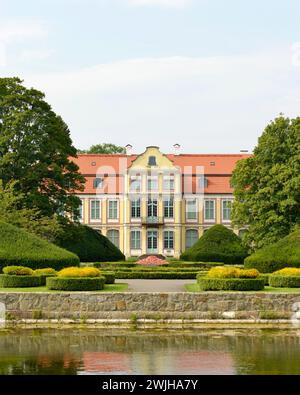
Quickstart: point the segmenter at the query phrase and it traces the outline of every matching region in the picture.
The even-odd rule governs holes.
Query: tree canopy
[[[256,249],[272,243],[287,235],[300,225],[300,118],[291,119],[280,116],[268,125],[260,138],[252,156],[238,162],[233,174],[231,181],[234,191],[235,200],[233,205],[232,220],[235,225],[249,225],[249,230],[245,235],[245,241]]]
[[[25,88],[19,78],[0,78],[0,177],[4,187],[13,181],[15,190],[23,194],[23,206],[27,208],[35,208],[44,216],[52,216],[59,212],[64,213],[69,213],[74,216],[78,215],[79,198],[70,193],[83,189],[85,179],[79,172],[79,168],[71,159],[77,152],[71,141],[69,129],[60,116],[56,115],[49,104],[44,100],[44,94],[38,90]]]
[[[124,147],[109,143],[104,143],[100,144],[93,145],[87,150],[77,150],[79,154],[80,153],[99,154],[112,154],[125,153],[126,151]]]

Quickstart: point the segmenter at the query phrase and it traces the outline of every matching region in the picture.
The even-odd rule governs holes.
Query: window
[[[186,218],[189,220],[196,220],[197,218],[197,200],[195,199],[190,199],[186,201]]]
[[[223,200],[222,203],[222,217],[223,221],[230,221],[231,217],[232,201],[230,200]]]
[[[79,206],[79,220],[82,221],[83,219],[83,201],[81,198]]]
[[[164,178],[163,183],[163,187],[164,191],[174,191],[174,178]]]
[[[113,230],[108,230],[107,235],[108,239],[117,247],[119,248],[119,231],[117,230],[111,229]]]
[[[139,178],[134,178],[132,177],[130,181],[130,191],[133,192],[139,192],[141,189],[141,179]]]
[[[148,202],[147,209],[147,213],[148,217],[157,217],[158,212],[157,208],[158,202],[157,204],[157,199],[149,199]]]
[[[173,218],[174,212],[174,204],[173,199],[169,199],[164,201],[164,217],[167,218]]]
[[[151,166],[157,166],[156,161],[156,157],[154,156],[149,156],[148,161],[148,165]]]
[[[134,218],[140,218],[141,214],[141,203],[140,199],[134,199],[136,200],[132,200],[131,205],[131,217]]]
[[[173,249],[174,247],[174,232],[172,231],[164,231],[164,249]]]
[[[157,177],[153,178],[148,178],[147,182],[148,186],[148,191],[157,191],[158,189],[158,181]]]
[[[109,200],[108,205],[108,219],[118,219],[118,201],[116,200]]]
[[[101,188],[102,186],[103,181],[102,178],[98,178],[98,177],[94,179],[93,183],[93,187],[96,188]]]
[[[208,180],[205,176],[201,175],[203,176],[199,176],[199,188],[207,188],[208,186]]]
[[[187,249],[193,246],[198,240],[198,231],[195,229],[190,229],[186,231],[186,249]]]
[[[205,220],[212,221],[216,220],[215,219],[215,200],[205,200],[205,204],[204,215]]]
[[[141,232],[138,230],[134,230],[132,231],[131,232],[131,249],[140,249],[141,245]]]
[[[90,219],[93,220],[100,220],[101,200],[91,200],[90,203]]]

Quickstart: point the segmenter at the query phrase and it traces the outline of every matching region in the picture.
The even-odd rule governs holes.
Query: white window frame
[[[131,200],[130,209],[130,213],[131,219],[136,220],[141,219],[141,200],[140,198],[136,198],[138,199],[133,199]],[[137,213],[137,211],[139,207],[139,213],[140,215],[138,216],[133,216],[132,213],[133,215],[133,211],[134,209]],[[134,207],[133,204],[137,202],[139,202],[139,206],[137,207]]]
[[[198,229],[194,229],[192,228],[190,229],[186,229],[185,236],[185,245],[186,249],[189,248],[193,247],[191,246],[194,245],[196,243],[199,238],[199,233]],[[197,233],[197,238],[195,242],[195,243],[189,246],[187,246],[187,244],[188,236],[187,238],[188,232],[193,232]]]
[[[158,178],[157,176],[148,176],[147,179],[147,191],[158,191],[159,187]],[[153,188],[152,182],[156,182],[155,183],[156,188]]]
[[[163,190],[169,192],[174,192],[175,188],[175,178],[176,177],[172,176],[167,177],[167,176],[163,178]],[[171,186],[171,182],[172,184],[172,189]]]
[[[101,221],[101,200],[99,199],[90,199],[90,221],[93,222],[97,222]],[[99,219],[98,217],[96,218],[92,218],[92,213],[93,209],[95,211],[96,209],[92,207],[94,203],[95,204],[98,203],[99,205]]]
[[[164,218],[168,220],[168,219],[170,220],[174,219],[174,198],[172,197],[168,198],[163,200],[163,210]],[[166,214],[167,211],[167,216]],[[171,203],[173,204],[170,204]],[[173,215],[170,215],[171,214]]]
[[[221,203],[222,211],[222,222],[226,223],[230,223],[231,221],[232,206],[233,200],[228,198],[226,199],[222,199]],[[224,210],[229,210],[230,212],[230,217],[229,219],[225,218],[224,217]],[[228,203],[228,201],[231,205],[231,207],[229,208],[224,208],[224,203]]]
[[[107,216],[108,221],[118,221],[119,217],[119,201],[116,199],[108,199],[108,204],[107,211],[108,209]],[[116,213],[117,211],[116,217],[111,217],[110,214],[110,205],[112,202],[116,202]]]
[[[141,190],[142,183],[141,182],[141,176],[131,176],[130,178],[129,191],[132,192],[140,192]],[[138,188],[134,188],[132,187],[134,183],[138,183]]]
[[[204,220],[205,222],[209,222],[214,223],[216,220],[216,200],[214,199],[205,199],[204,202]],[[209,202],[213,202],[213,218],[207,218],[206,205]],[[211,210],[211,208],[208,209]]]
[[[196,198],[189,198],[188,200],[187,198],[185,203],[186,209],[186,221],[189,222],[197,222],[198,218],[198,212],[197,210],[198,202]],[[190,206],[191,202],[194,202],[194,211],[189,211],[188,209]],[[190,219],[189,214],[193,213],[194,213],[194,215],[192,219],[191,217]]]
[[[137,229],[132,229],[130,232],[130,246],[131,250],[140,250],[141,248],[141,230]],[[137,239],[133,239],[133,235],[138,235],[138,237]],[[138,240],[138,245],[137,243]]]
[[[107,234],[108,239],[118,248],[120,248],[120,230],[118,229],[108,229]],[[109,232],[113,232],[111,231],[116,232],[117,232],[118,236],[118,244],[115,244],[109,237]]]
[[[164,250],[174,250],[175,238],[175,234],[174,230],[164,230],[163,235],[163,244]],[[170,246],[171,242],[172,240],[172,246]],[[167,241],[167,245],[166,247],[166,243]],[[172,237],[169,236],[173,235],[172,236]]]

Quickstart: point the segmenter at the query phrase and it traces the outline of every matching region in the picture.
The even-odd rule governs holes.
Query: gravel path
[[[186,292],[184,284],[193,284],[197,280],[150,280],[128,279],[123,279],[121,280],[117,280],[116,283],[129,283],[128,292]]]

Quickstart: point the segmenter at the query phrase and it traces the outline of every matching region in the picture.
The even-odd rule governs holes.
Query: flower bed
[[[168,264],[168,262],[164,259],[162,259],[156,256],[148,256],[136,262],[138,265],[153,266],[159,266]]]
[[[273,287],[296,288],[300,288],[300,269],[298,268],[285,268],[283,269],[275,272],[269,276],[269,284]]]
[[[260,273],[256,269],[252,269],[248,270],[238,268],[230,267],[217,267],[210,270],[206,276],[197,275],[197,281],[201,290],[204,291],[216,291],[223,290],[242,291],[263,290],[265,283],[265,279],[260,277]]]

